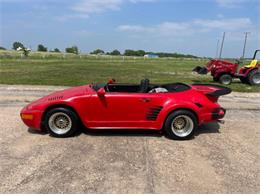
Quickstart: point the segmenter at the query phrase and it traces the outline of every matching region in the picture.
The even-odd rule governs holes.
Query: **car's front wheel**
[[[78,125],[78,118],[76,114],[71,110],[66,108],[54,108],[47,112],[46,117],[45,115],[44,125],[45,127],[52,136],[57,137],[68,137],[72,135],[76,132]]]
[[[166,120],[164,129],[168,137],[172,139],[180,139],[178,140],[188,139],[193,137],[194,133],[197,129],[198,128],[198,124],[196,116],[190,111],[186,110],[179,110],[175,111],[168,116]]]

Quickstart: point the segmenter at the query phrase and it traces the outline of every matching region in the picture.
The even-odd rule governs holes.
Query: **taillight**
[[[223,118],[225,116],[226,110],[223,108],[217,108],[213,110],[212,115],[212,119],[215,120]]]

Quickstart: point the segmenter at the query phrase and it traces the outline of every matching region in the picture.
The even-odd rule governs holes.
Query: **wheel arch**
[[[165,123],[170,114],[179,110],[183,110],[188,111],[192,113],[193,113],[196,118],[198,125],[199,123],[199,116],[198,114],[194,109],[185,107],[176,107],[178,108],[174,108],[169,111],[168,112],[163,121],[163,123],[161,127],[163,129],[165,125]]]
[[[219,79],[221,76],[226,74],[231,76],[233,79],[234,75],[229,72],[222,72],[215,75],[218,75],[215,77]]]
[[[74,112],[77,116],[80,123],[81,124],[83,124],[81,119],[76,109],[74,108],[70,105],[59,103],[61,104],[56,104],[50,105],[45,109],[41,117],[41,128],[43,128],[43,123],[47,113],[49,113],[47,112],[55,108],[65,108],[70,110]]]
[[[247,75],[248,76],[251,72],[256,70],[257,71],[260,69],[256,67],[254,68],[253,68],[246,73]]]

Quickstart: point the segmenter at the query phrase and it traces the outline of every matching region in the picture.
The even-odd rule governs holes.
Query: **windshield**
[[[105,87],[107,84],[94,84],[91,86],[93,90],[94,89],[96,91],[97,91],[101,88]]]

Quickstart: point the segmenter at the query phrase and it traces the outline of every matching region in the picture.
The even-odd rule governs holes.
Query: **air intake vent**
[[[146,116],[146,119],[151,121],[155,121],[157,118],[159,114],[163,107],[161,106],[158,106],[150,108]]]
[[[52,101],[59,100],[63,98],[63,96],[56,96],[48,98],[48,101]]]

